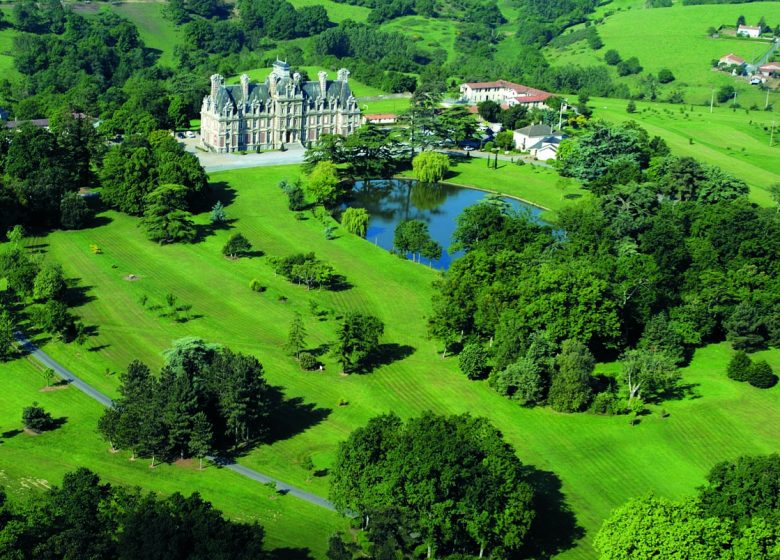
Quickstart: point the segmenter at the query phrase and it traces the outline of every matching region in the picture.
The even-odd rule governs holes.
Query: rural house
[[[759,67],[758,70],[763,76],[768,77],[775,77],[780,76],[780,62],[770,62]]]
[[[365,125],[367,123],[376,124],[395,124],[397,121],[397,115],[390,113],[385,113],[383,114],[367,114],[363,116],[362,121]]]
[[[737,31],[737,36],[741,36],[745,37],[756,38],[760,37],[761,33],[761,27],[753,26],[739,25]]]
[[[529,150],[530,155],[541,161],[547,161],[552,159],[556,159],[558,148],[563,138],[562,136],[549,136],[542,139],[530,147]]]
[[[745,65],[746,61],[742,58],[732,53],[728,53],[730,54],[725,55],[718,60],[718,66],[741,66]]]
[[[554,131],[550,126],[543,124],[533,124],[514,131],[513,133],[515,148],[524,151],[529,149],[540,141],[550,137],[557,137],[562,138],[561,134]]]
[[[491,82],[477,82],[465,83],[460,86],[461,99],[473,105],[485,101],[493,101],[500,104],[509,106],[521,104],[530,108],[535,107],[546,108],[545,101],[553,95],[548,92],[502,80]]]
[[[337,80],[328,80],[326,71],[318,72],[318,81],[304,81],[299,73],[291,74],[287,62],[276,61],[270,74],[262,84],[252,84],[246,74],[242,75],[238,85],[225,85],[223,77],[217,74],[211,76],[211,91],[203,100],[201,112],[201,139],[207,149],[218,152],[231,152],[279,148],[286,144],[297,143],[308,145],[315,144],[324,133],[348,135],[361,125],[360,110],[348,82],[349,70],[339,69]]]

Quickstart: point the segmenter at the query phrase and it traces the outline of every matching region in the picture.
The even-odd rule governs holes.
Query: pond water
[[[425,259],[421,259],[423,263],[439,269],[447,269],[455,258],[462,255],[462,252],[449,253],[449,249],[456,226],[456,219],[464,209],[485,199],[489,193],[474,189],[444,184],[425,184],[410,180],[393,179],[383,180],[358,181],[355,185],[352,197],[347,206],[365,208],[370,216],[366,238],[367,240],[388,250],[392,250],[395,227],[404,220],[420,220],[428,225],[431,237],[443,247],[441,259],[430,262]],[[514,210],[527,211],[537,220],[542,209],[511,198],[502,197]]]

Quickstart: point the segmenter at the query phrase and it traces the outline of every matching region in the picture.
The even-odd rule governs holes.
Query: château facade
[[[327,80],[327,72],[318,72],[318,81],[303,81],[299,73],[291,74],[287,62],[276,61],[270,74],[262,84],[252,84],[246,74],[242,75],[238,85],[225,85],[223,77],[217,74],[211,76],[211,91],[203,100],[201,112],[201,140],[205,148],[218,152],[253,151],[263,149],[277,149],[293,143],[309,146],[316,143],[323,134],[350,134],[361,125],[360,109],[348,83],[349,71],[343,68],[338,71],[336,80]]]

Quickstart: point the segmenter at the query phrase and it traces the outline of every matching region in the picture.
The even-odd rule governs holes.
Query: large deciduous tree
[[[345,317],[337,332],[337,340],[333,347],[333,352],[341,365],[344,372],[349,373],[364,371],[368,366],[371,355],[379,349],[379,341],[384,331],[384,324],[376,317],[358,313],[350,312]]]

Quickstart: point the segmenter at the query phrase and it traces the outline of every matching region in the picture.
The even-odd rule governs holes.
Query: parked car
[[[177,138],[183,139],[185,136],[183,132],[178,132],[176,135]]]
[[[186,133],[186,137],[189,138],[195,138],[196,136],[195,132],[191,131],[187,131]]]
[[[468,152],[476,150],[476,148],[475,147],[471,145],[468,145],[463,148],[463,149]]]

